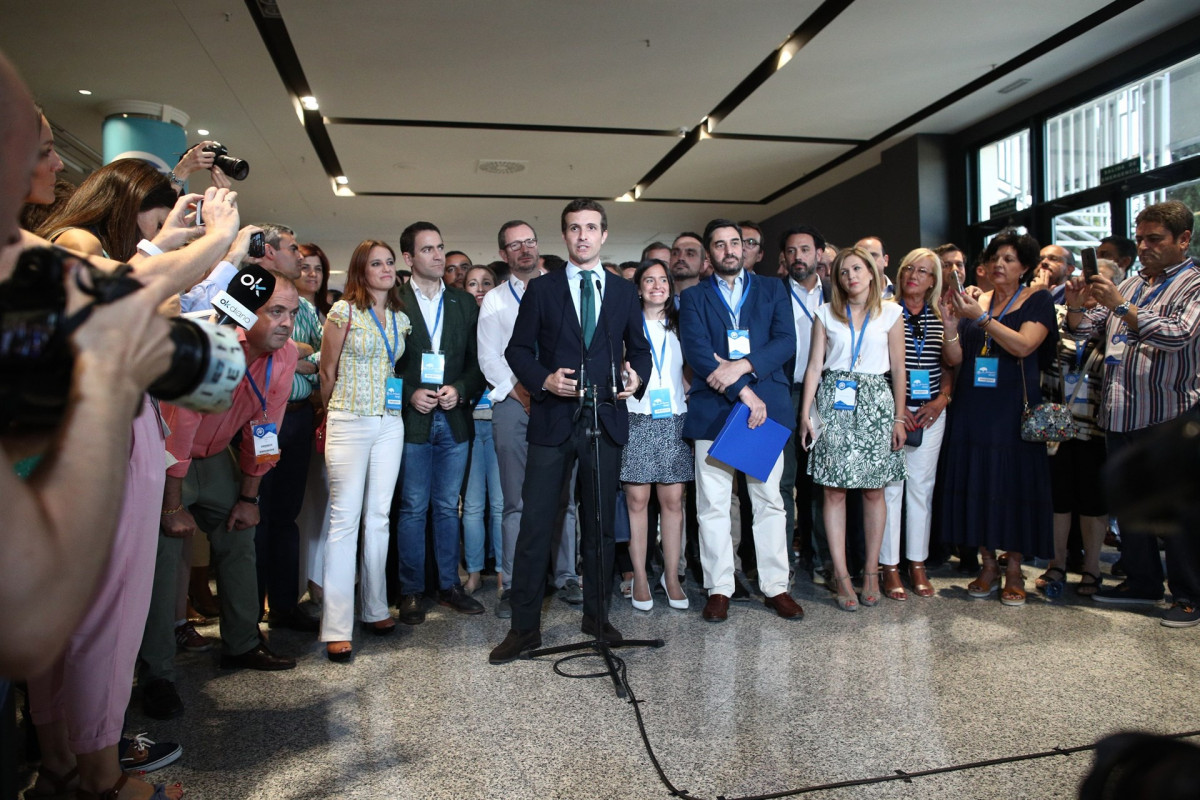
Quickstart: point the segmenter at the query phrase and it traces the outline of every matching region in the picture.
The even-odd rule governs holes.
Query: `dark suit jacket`
[[[731,326],[730,316],[711,279],[706,279],[682,292],[680,311],[680,339],[685,360],[691,366],[694,376],[688,400],[688,412],[683,434],[685,438],[712,440],[719,433],[742,388],[748,385],[766,405],[769,418],[793,430],[796,426],[790,399],[790,380],[783,370],[785,364],[795,359],[796,339],[790,299],[785,285],[777,279],[751,276],[747,296],[740,314],[740,326],[749,330],[751,347],[748,359],[755,369],[719,394],[707,385],[706,379],[717,366],[713,353],[727,359],[727,331]]]
[[[473,437],[473,425],[467,399],[480,395],[486,383],[478,364],[476,329],[478,310],[474,297],[462,290],[449,286],[445,289],[442,319],[441,349],[445,354],[444,384],[456,387],[461,404],[445,413],[456,443],[466,441]],[[409,402],[413,391],[418,388],[438,388],[422,385],[420,381],[421,354],[431,349],[431,338],[416,298],[414,287],[409,283],[400,288],[401,297],[412,324],[412,330],[407,339],[404,353],[398,362],[403,385],[405,441],[420,444],[428,442],[433,414],[420,414]]]
[[[579,380],[582,334],[564,269],[548,273],[529,283],[522,300],[512,336],[505,352],[506,360],[521,383],[531,391],[532,398],[527,439],[530,443],[548,446],[560,445],[570,437],[579,403],[576,398],[563,398],[541,389],[548,375],[563,367],[574,369]],[[651,373],[651,355],[643,330],[641,309],[635,288],[628,282],[610,274],[606,277],[600,317],[585,359],[589,381],[600,387],[599,419],[604,430],[614,442],[624,446],[628,437],[628,413],[624,401],[609,402],[611,377],[610,364],[615,360],[619,378],[622,362],[627,360],[641,379],[637,395],[641,397]]]

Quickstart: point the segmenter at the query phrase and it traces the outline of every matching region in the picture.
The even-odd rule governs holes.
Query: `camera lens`
[[[217,166],[230,177],[236,180],[241,181],[246,179],[249,173],[250,167],[247,161],[227,155],[217,155],[214,160],[216,166]]]
[[[203,413],[214,413],[226,410],[232,405],[232,394],[246,371],[244,353],[233,329],[202,322],[177,318],[170,321],[170,337],[175,347],[170,368],[150,386],[150,393],[155,397]]]

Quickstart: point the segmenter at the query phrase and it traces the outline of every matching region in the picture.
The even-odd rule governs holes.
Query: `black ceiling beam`
[[[367,191],[353,192],[356,197],[407,197],[469,199],[537,200],[556,201],[570,201],[578,199],[578,195],[535,195],[456,193]],[[702,204],[731,205],[758,205],[759,201],[749,200],[724,200],[681,198],[660,198],[644,200],[640,202]],[[611,197],[600,196],[591,198],[600,201],[611,201]]]

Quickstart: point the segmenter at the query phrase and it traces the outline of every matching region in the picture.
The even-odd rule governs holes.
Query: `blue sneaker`
[[[1091,596],[1094,601],[1107,604],[1152,605],[1161,601],[1163,597],[1161,592],[1156,595],[1151,592],[1141,592],[1132,589],[1127,581],[1110,588],[1102,588]]]
[[[1200,624],[1200,608],[1186,600],[1176,600],[1170,608],[1165,611],[1161,622],[1162,626],[1177,628],[1190,627]]]

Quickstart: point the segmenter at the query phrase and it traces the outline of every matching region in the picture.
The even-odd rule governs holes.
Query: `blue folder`
[[[763,482],[768,479],[771,471],[787,443],[791,433],[786,427],[768,417],[763,424],[751,430],[747,424],[750,412],[747,406],[740,401],[734,405],[723,428],[714,440],[709,452],[712,457]]]

